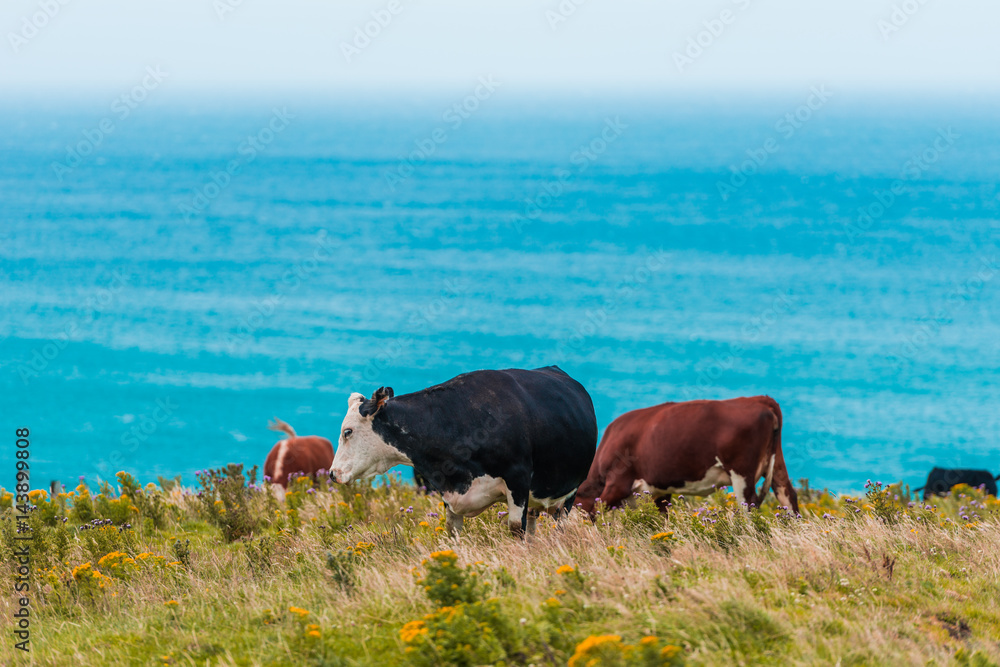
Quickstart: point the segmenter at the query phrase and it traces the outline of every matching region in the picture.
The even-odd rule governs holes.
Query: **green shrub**
[[[251,508],[255,493],[250,487],[255,485],[257,473],[257,465],[244,475],[242,464],[230,464],[225,468],[199,471],[196,475],[201,488],[197,496],[201,503],[203,512],[208,520],[220,529],[226,542],[232,542],[255,533],[261,524],[260,513]]]
[[[400,633],[405,645],[405,657],[408,664],[429,667],[448,665],[463,667],[497,663],[506,658],[508,654],[500,635],[510,634],[509,624],[500,611],[499,603],[495,600],[441,607],[436,612],[426,615],[423,620],[411,621],[404,626]]]
[[[642,531],[656,531],[664,526],[664,516],[660,512],[650,494],[639,494],[631,505],[626,505],[620,510],[622,517],[622,522],[625,527]]]
[[[124,524],[135,518],[138,510],[127,493],[116,496],[113,490],[107,482],[101,482],[101,492],[93,498],[94,509],[98,517],[109,520],[116,524]]]
[[[458,558],[454,551],[448,550],[431,553],[429,558],[422,561],[427,573],[417,578],[417,583],[422,586],[427,597],[439,606],[449,606],[461,603],[470,603],[481,599],[484,587],[478,572],[457,566]]]
[[[873,482],[869,479],[865,485],[866,493],[866,498],[875,516],[888,525],[895,525],[901,519],[901,509],[894,498],[899,493],[899,487],[883,486],[881,482]]]
[[[96,519],[91,522],[80,527],[78,534],[85,550],[95,564],[104,556],[115,551],[134,552],[136,543],[136,538],[133,530],[127,524],[120,526],[113,525],[109,519]]]
[[[123,471],[117,473],[116,477],[122,489],[122,496],[128,496],[132,501],[138,515],[143,518],[151,521],[153,527],[158,529],[164,527],[166,523],[166,512],[167,504],[163,496],[151,482],[145,488],[141,487],[131,475]]]
[[[81,481],[74,491],[68,494],[72,500],[72,508],[70,512],[70,516],[72,520],[79,524],[86,524],[97,518],[89,491],[86,485]]]
[[[405,647],[405,657],[408,664],[428,667],[443,664],[471,667],[475,665],[494,664],[515,654],[522,657],[523,642],[515,626],[502,612],[497,598],[482,600],[486,587],[482,581],[479,569],[459,567],[457,556],[452,550],[433,552],[423,563],[425,574],[417,576],[417,583],[422,586],[428,598],[440,608],[421,619],[407,623],[400,631]]]
[[[182,543],[179,539],[175,539],[171,545],[171,550],[176,560],[182,564],[186,568],[190,568],[190,558],[191,554],[190,543],[190,539],[185,539]]]
[[[643,637],[636,645],[625,644],[619,635],[592,635],[580,642],[568,662],[568,667],[590,667],[594,666],[607,667],[672,667],[685,664],[681,647],[673,645],[662,645],[659,639],[654,636]]]
[[[63,524],[66,517],[66,505],[65,496],[62,494],[55,498],[50,498],[46,492],[42,490],[29,492],[29,496],[36,507],[36,512],[41,523],[46,526],[53,527]]]

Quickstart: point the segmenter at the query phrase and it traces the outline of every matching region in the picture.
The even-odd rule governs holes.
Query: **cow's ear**
[[[365,400],[365,398],[363,394],[356,392],[352,392],[349,397],[348,404],[349,409],[354,407],[357,404]]]
[[[367,417],[373,416],[382,408],[386,401],[393,397],[394,393],[391,387],[381,387],[374,392],[371,398],[362,402],[359,411],[362,416]]]

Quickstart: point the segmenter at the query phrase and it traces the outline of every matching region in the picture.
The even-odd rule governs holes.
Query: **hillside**
[[[458,539],[446,535],[441,501],[393,478],[376,488],[297,479],[283,504],[239,466],[201,473],[199,489],[185,489],[167,480],[141,487],[126,473],[96,496],[83,486],[54,498],[31,491],[31,654],[15,650],[9,632],[0,652],[2,664],[73,665],[384,665],[485,664],[584,665],[883,664],[1000,665],[1000,502],[964,486],[928,505],[910,500],[907,490],[870,483],[866,496],[846,498],[802,488],[802,519],[769,504],[749,516],[721,491],[706,499],[677,499],[666,521],[647,498],[636,497],[636,508],[601,512],[594,524],[577,513],[558,523],[543,517],[533,540],[512,539],[499,517],[500,505],[470,521]],[[14,550],[22,547],[9,492],[0,497],[5,588],[11,591],[17,575]],[[0,613],[12,619],[19,599],[8,593]]]

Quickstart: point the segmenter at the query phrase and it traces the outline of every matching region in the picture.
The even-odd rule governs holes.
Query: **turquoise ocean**
[[[665,401],[769,394],[784,408],[784,446],[791,476],[839,491],[860,490],[867,478],[920,484],[931,466],[1000,468],[1000,127],[995,102],[816,99],[808,91],[778,99],[514,99],[501,89],[487,100],[455,98],[143,103],[125,113],[122,105],[6,100],[0,106],[0,435],[0,484],[13,482],[15,428],[30,427],[33,486],[109,479],[124,469],[145,482],[235,462],[260,465],[278,436],[265,427],[272,415],[335,441],[349,393],[391,386],[401,395],[473,369],[559,365],[588,387],[601,428],[625,411]]]

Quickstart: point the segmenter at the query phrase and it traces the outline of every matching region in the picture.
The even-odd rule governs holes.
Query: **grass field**
[[[2,551],[7,591],[14,590],[16,548],[31,544],[31,653],[23,654],[7,632],[0,654],[3,665],[393,665],[480,664],[589,665],[889,664],[1000,665],[1000,502],[964,486],[928,505],[910,501],[907,491],[873,484],[857,499],[800,489],[801,519],[770,504],[750,515],[722,491],[707,499],[676,499],[666,520],[644,496],[630,509],[600,512],[595,524],[575,512],[562,522],[541,518],[535,538],[523,541],[510,537],[499,505],[467,522],[460,538],[447,535],[440,500],[392,478],[379,486],[335,486],[298,479],[283,504],[237,466],[201,473],[199,489],[183,489],[168,481],[140,486],[126,474],[94,496],[83,486],[52,499],[39,490],[31,492],[30,542],[19,541],[12,495],[2,494]],[[7,594],[0,613],[12,620],[18,595]]]

